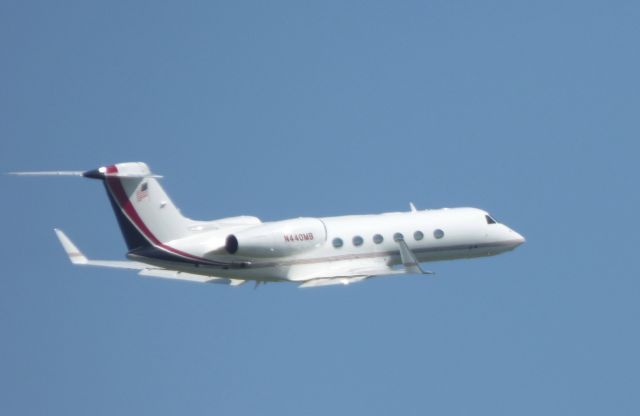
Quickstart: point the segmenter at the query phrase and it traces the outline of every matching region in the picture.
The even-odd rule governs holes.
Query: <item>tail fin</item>
[[[165,192],[157,180],[159,176],[153,175],[147,165],[141,162],[130,162],[117,164],[82,173],[85,177],[103,180],[110,200],[128,248],[132,250],[153,245],[158,245],[190,234],[189,227],[191,221],[183,216]]]

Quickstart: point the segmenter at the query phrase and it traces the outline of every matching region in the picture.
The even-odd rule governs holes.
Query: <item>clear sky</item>
[[[428,264],[437,277],[386,277],[351,286],[301,290],[287,284],[235,288],[140,278],[133,272],[71,267],[51,229],[60,227],[92,258],[122,259],[126,249],[100,183],[72,178],[1,178],[3,231],[0,282],[0,413],[8,415],[112,415],[116,414],[317,415],[337,414],[400,415],[640,415],[640,274],[638,268],[638,139],[640,135],[640,3],[633,1],[388,1],[255,2],[19,1],[0,2],[0,170],[89,169],[121,161],[145,161],[160,175],[169,194],[186,215],[200,220],[247,214],[269,219],[407,210],[411,200],[421,209],[454,206],[482,207],[526,237],[528,243],[511,253],[492,258]]]

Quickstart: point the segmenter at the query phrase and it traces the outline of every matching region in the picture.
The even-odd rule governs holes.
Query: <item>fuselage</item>
[[[212,274],[223,277],[270,281],[298,281],[331,276],[376,275],[391,272],[401,261],[398,240],[402,238],[420,262],[491,256],[512,250],[525,241],[522,236],[505,225],[497,222],[485,211],[474,208],[445,209],[317,218],[301,218],[208,230],[196,235],[168,243],[172,247],[204,261],[171,263],[171,268],[191,273]],[[153,257],[145,258],[133,252],[130,258],[167,268],[167,260]]]

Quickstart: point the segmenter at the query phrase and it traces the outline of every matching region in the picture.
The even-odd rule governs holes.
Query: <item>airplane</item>
[[[125,162],[86,171],[14,172],[10,174],[26,176],[79,176],[102,181],[128,248],[127,260],[89,260],[61,229],[54,230],[72,264],[137,270],[139,275],[197,282],[226,284],[235,287],[252,280],[256,285],[274,282],[292,282],[302,288],[335,285],[345,285],[380,276],[434,273],[423,269],[420,263],[435,261],[492,256],[512,250],[526,242],[523,236],[496,220],[486,211],[475,208],[449,208],[418,211],[411,202],[410,211],[365,215],[352,215],[320,218],[304,217],[267,222],[253,216],[239,216],[207,221],[197,221],[184,217],[165,192],[158,180],[161,176],[153,174],[144,162]]]

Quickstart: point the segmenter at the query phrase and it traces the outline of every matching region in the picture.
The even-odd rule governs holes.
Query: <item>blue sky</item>
[[[89,169],[116,162],[143,160],[164,177],[163,184],[185,215],[203,220],[247,213],[265,219],[406,210],[411,200],[420,208],[469,205],[483,208],[527,237],[527,244],[506,255],[485,259],[429,264],[437,277],[383,278],[352,286],[300,290],[292,285],[230,288],[141,278],[126,271],[74,268],[66,260],[51,229],[61,227],[90,257],[118,259],[126,250],[101,185],[77,179],[1,177],[4,271],[0,280],[0,414],[292,414],[439,414],[443,415],[638,414],[640,410],[639,314],[637,181],[640,93],[640,4],[628,1],[451,2],[447,1],[367,2],[3,2],[0,6],[0,138],[0,170]]]

